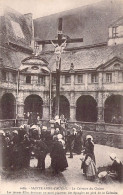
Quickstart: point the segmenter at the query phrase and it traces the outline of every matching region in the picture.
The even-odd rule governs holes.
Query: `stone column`
[[[70,121],[76,121],[76,110],[75,97],[75,91],[71,91],[70,96]]]
[[[76,122],[76,106],[74,105],[70,105],[70,121],[74,122],[75,120]]]
[[[97,107],[98,111],[98,122],[104,122],[104,107]]]
[[[43,107],[43,114],[42,119],[45,120],[49,120],[49,105],[44,104]]]
[[[24,119],[24,104],[19,102],[17,108],[17,114],[18,112],[17,118],[20,119]]]
[[[103,98],[103,94],[104,93],[100,92],[98,94],[98,103],[97,107],[98,115],[98,122],[104,122],[104,111]]]

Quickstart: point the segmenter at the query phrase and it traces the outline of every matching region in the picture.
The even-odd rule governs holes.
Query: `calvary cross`
[[[35,41],[39,44],[38,45],[52,44],[55,48],[55,52],[54,52],[56,55],[56,101],[55,110],[55,114],[58,115],[61,113],[59,111],[60,107],[60,77],[61,61],[61,54],[63,51],[67,43],[83,42],[83,38],[77,38],[73,39],[69,38],[68,37],[63,35],[62,30],[62,18],[59,18],[58,23],[58,39],[52,40],[39,40]]]

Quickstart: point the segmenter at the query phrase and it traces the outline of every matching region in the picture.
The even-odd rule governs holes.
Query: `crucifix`
[[[58,23],[58,39],[52,40],[40,40],[36,41],[39,45],[41,44],[43,45],[48,44],[52,44],[54,46],[55,50],[54,52],[56,56],[56,97],[55,114],[59,116],[60,112],[59,113],[60,105],[60,78],[61,62],[61,55],[64,51],[65,48],[67,44],[68,43],[83,42],[83,38],[78,38],[72,39],[67,37],[69,36],[64,36],[62,32],[62,18],[59,18]]]

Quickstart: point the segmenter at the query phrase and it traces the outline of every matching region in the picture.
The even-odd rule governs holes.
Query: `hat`
[[[34,125],[30,128],[32,129],[36,129],[39,128],[35,125]]]
[[[24,125],[22,125],[21,124],[20,129],[24,129]]]
[[[114,153],[112,153],[109,155],[111,159],[115,160],[116,158],[116,154]]]
[[[104,172],[100,172],[98,175],[98,178],[104,178],[107,174],[107,172],[106,171],[102,171]]]
[[[92,142],[93,138],[91,135],[87,135],[86,137],[86,141],[87,139],[91,139]]]
[[[16,130],[13,131],[14,134],[18,134],[18,131]]]
[[[47,128],[48,127],[44,126],[43,125],[42,130],[47,130]]]
[[[55,120],[58,120],[59,118],[59,116],[57,114],[55,117]]]
[[[63,147],[65,145],[65,141],[61,139],[57,140],[62,143]]]
[[[54,135],[53,138],[54,142],[56,140],[58,140],[58,139],[57,135]]]
[[[58,139],[62,139],[63,138],[62,134],[58,134],[57,137]]]
[[[0,135],[4,135],[5,137],[5,132],[2,130],[0,130]]]

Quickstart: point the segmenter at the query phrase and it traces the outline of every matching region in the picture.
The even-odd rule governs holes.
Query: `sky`
[[[0,0],[0,2],[1,10],[4,6],[8,6],[23,14],[30,13],[32,13],[34,19],[37,18],[48,15],[55,13],[56,13],[67,10],[86,5],[95,3],[100,1],[102,0]]]

